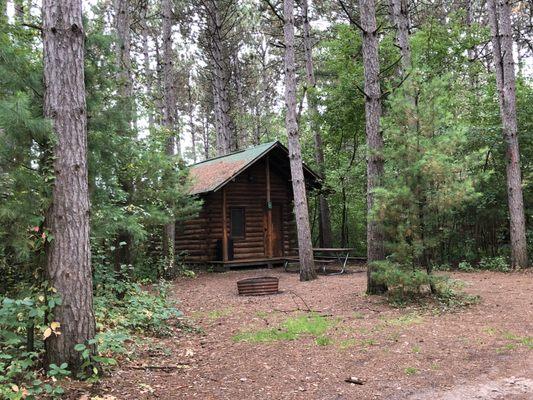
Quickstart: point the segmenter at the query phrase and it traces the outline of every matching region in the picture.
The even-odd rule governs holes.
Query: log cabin
[[[240,266],[255,266],[280,264],[297,253],[297,241],[293,209],[293,198],[288,149],[279,142],[279,140],[204,161],[190,166],[190,175],[192,183],[189,194],[200,197],[203,201],[202,207],[196,218],[177,224],[175,249],[186,264],[199,264],[216,265],[222,269]],[[320,184],[320,177],[304,164],[304,175],[307,189],[319,188]]]

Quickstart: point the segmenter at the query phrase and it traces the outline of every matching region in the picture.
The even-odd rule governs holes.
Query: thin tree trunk
[[[191,141],[192,151],[193,163],[197,163],[196,140],[196,130],[194,122],[194,108],[192,92],[192,77],[190,73],[188,74],[187,81],[188,105],[189,129],[190,127]]]
[[[408,0],[390,0],[392,13],[393,22],[396,28],[396,38],[397,46],[400,48],[401,60],[400,64],[401,66],[400,74],[402,78],[411,70],[411,52],[409,40],[409,23],[408,4]]]
[[[500,111],[503,129],[503,136],[507,146],[506,157],[507,188],[508,194],[508,203],[510,219],[511,261],[512,268],[528,268],[528,260],[524,211],[521,176],[516,107],[516,97],[511,18],[511,8],[509,0],[488,0],[488,12],[492,35],[493,55],[499,99]]]
[[[154,126],[154,115],[152,105],[151,103],[153,95],[152,90],[152,83],[153,75],[150,66],[149,39],[149,28],[147,20],[147,10],[148,5],[146,5],[143,14],[142,30],[141,34],[142,40],[143,64],[144,71],[146,82],[146,108],[148,116],[148,125],[150,130],[152,130]]]
[[[22,24],[24,21],[25,12],[24,5],[24,0],[14,0],[13,4],[14,4],[15,17],[15,21],[19,24]]]
[[[164,106],[164,95],[163,70],[163,61],[161,55],[161,46],[159,41],[159,37],[156,35],[154,38],[154,43],[156,62],[156,75],[155,73],[156,86],[159,90],[155,95],[155,107],[158,111],[156,119],[156,123],[160,125],[164,124],[165,107]]]
[[[209,119],[206,111],[204,118],[203,127],[203,141],[204,155],[204,159],[209,159]]]
[[[295,211],[297,229],[300,264],[300,281],[306,281],[316,279],[316,274],[312,246],[308,208],[301,153],[301,148],[299,138],[297,118],[296,83],[294,43],[294,0],[284,0],[284,8],[285,68],[285,92],[286,114],[286,126],[288,137],[289,152]]]
[[[82,0],[44,0],[42,5],[44,76],[44,115],[51,120],[56,137],[53,153],[55,178],[52,193],[52,203],[48,211],[46,226],[53,238],[47,245],[46,273],[50,283],[61,297],[62,303],[53,309],[51,319],[60,323],[60,335],[53,334],[45,340],[46,356],[46,365],[66,362],[73,373],[78,372],[82,364],[81,353],[73,349],[76,344],[85,343],[95,335],[95,322],[93,311],[91,260],[89,233],[89,195],[88,186],[86,109],[84,75],[84,33],[82,19]]]
[[[130,12],[131,6],[129,0],[114,0],[115,16],[115,30],[117,35],[116,56],[117,67],[118,97],[118,108],[122,115],[122,121],[121,134],[126,137],[131,136],[131,129],[134,117],[133,106],[133,86],[131,56],[131,17]],[[125,230],[121,230],[115,240],[115,270],[118,275],[122,275],[122,266],[132,264],[131,251],[133,238],[131,234]],[[131,202],[134,188],[131,181],[124,177],[120,177],[120,184],[122,189],[127,195],[127,203]]]
[[[383,225],[372,216],[372,211],[375,203],[374,191],[380,187],[384,170],[382,153],[383,147],[383,139],[380,130],[381,102],[381,93],[379,79],[379,66],[378,43],[376,20],[376,7],[375,0],[359,0],[360,8],[360,15],[363,39],[362,53],[363,53],[365,87],[365,126],[368,151],[367,162],[367,207],[368,211],[367,230],[367,260],[368,264],[367,275],[367,292],[372,295],[386,292],[386,286],[377,283],[373,277],[375,267],[374,263],[385,259],[384,238]]]
[[[115,10],[115,27],[117,34],[118,41],[116,50],[117,56],[117,62],[118,72],[117,76],[119,89],[118,91],[121,98],[121,108],[126,107],[121,111],[127,113],[126,121],[133,122],[133,108],[132,104],[133,92],[132,67],[131,62],[131,33],[130,26],[131,22],[130,9],[130,0],[115,0],[114,4]]]
[[[164,120],[163,124],[167,128],[169,136],[167,139],[166,150],[167,154],[172,158],[175,154],[175,146],[176,142],[174,134],[176,126],[176,90],[174,82],[173,65],[172,34],[172,7],[171,0],[162,0],[163,26],[163,70],[164,92]],[[175,263],[175,223],[172,222],[164,226],[163,243],[163,251],[166,262],[166,267],[168,271],[172,271]]]
[[[231,152],[232,148],[232,130],[233,124],[231,120],[230,112],[231,106],[229,92],[229,86],[231,74],[228,56],[227,46],[224,42],[223,33],[225,19],[220,8],[220,3],[216,0],[207,0],[205,8],[207,15],[207,21],[209,40],[210,40],[209,47],[212,75],[212,84],[215,119],[216,141],[217,155],[225,155]]]
[[[320,125],[318,122],[319,114],[318,112],[317,97],[315,92],[316,84],[312,54],[311,31],[308,12],[308,0],[302,0],[301,4],[303,15],[304,46],[306,59],[306,70],[309,89],[307,92],[311,122],[311,128],[314,135],[315,153],[315,158],[319,172],[324,180],[325,177],[325,164],[322,138],[320,132]],[[320,247],[332,247],[332,237],[330,211],[329,203],[327,197],[322,193],[318,197],[319,205],[319,239]]]

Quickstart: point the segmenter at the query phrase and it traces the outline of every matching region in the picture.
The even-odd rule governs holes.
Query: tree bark
[[[367,230],[367,260],[368,264],[367,275],[367,294],[378,294],[386,292],[386,287],[376,282],[372,275],[375,269],[374,263],[385,259],[384,238],[384,232],[382,224],[371,215],[375,204],[374,191],[381,186],[384,169],[384,163],[382,155],[383,145],[383,140],[380,128],[381,104],[381,93],[379,79],[379,66],[378,43],[376,20],[376,7],[375,0],[359,0],[360,8],[360,24],[362,29],[363,43],[362,49],[364,66],[365,118],[366,137],[368,150],[367,163],[367,207],[368,211]]]
[[[209,119],[206,111],[204,115],[203,128],[203,133],[202,137],[203,143],[203,147],[204,159],[209,159],[209,150],[210,146],[209,133]]]
[[[15,17],[15,21],[19,24],[22,24],[24,21],[25,12],[24,5],[24,1],[22,0],[14,0],[13,4],[14,4]]]
[[[322,138],[320,132],[320,124],[317,122],[319,117],[316,92],[315,93],[316,83],[312,53],[311,32],[308,9],[308,0],[302,0],[301,4],[303,16],[304,47],[306,59],[306,70],[309,89],[307,93],[308,98],[311,123],[311,128],[314,135],[315,153],[315,158],[320,175],[325,179],[325,163]],[[325,247],[327,248],[332,246],[332,235],[329,203],[327,198],[322,192],[319,196],[319,239],[320,247]]]
[[[487,4],[492,37],[493,55],[504,139],[506,143],[506,164],[508,203],[510,219],[511,261],[512,268],[528,268],[528,260],[524,211],[521,176],[516,107],[516,97],[511,18],[511,8],[509,0],[488,0]]]
[[[300,265],[300,281],[306,281],[316,279],[316,274],[313,254],[306,192],[298,129],[297,116],[296,85],[294,39],[294,0],[284,0],[284,23],[285,53],[284,61],[285,69],[285,92],[286,114],[286,126],[288,137],[288,143],[294,202],[294,208],[296,219]]]
[[[116,53],[117,71],[118,95],[118,108],[122,115],[122,124],[120,134],[126,137],[131,137],[131,129],[134,117],[133,96],[133,86],[131,56],[131,18],[130,11],[131,7],[130,0],[114,0],[115,16],[115,29],[117,37]],[[122,273],[122,266],[132,264],[131,252],[133,239],[131,234],[125,230],[121,230],[118,235],[115,241],[115,270],[119,277]],[[126,206],[131,200],[134,188],[131,181],[124,177],[119,177],[122,190],[127,194]]]
[[[91,260],[89,234],[89,195],[88,186],[86,108],[84,74],[84,33],[82,21],[82,0],[44,0],[42,5],[44,80],[45,91],[44,100],[44,115],[51,120],[57,139],[53,150],[54,158],[54,184],[52,192],[52,203],[47,214],[46,226],[53,238],[47,245],[46,273],[51,284],[61,297],[62,303],[53,309],[51,319],[60,323],[60,335],[53,334],[45,340],[46,356],[46,365],[66,362],[73,373],[78,372],[82,364],[81,353],[74,350],[74,346],[93,338],[95,334],[95,322],[93,311]]]
[[[143,65],[146,82],[146,108],[148,116],[148,126],[150,130],[154,128],[154,114],[151,102],[153,94],[152,91],[152,84],[153,74],[150,65],[149,38],[149,28],[147,19],[148,3],[147,3],[143,12],[143,16],[141,36],[142,44],[143,61]]]
[[[400,73],[401,77],[408,73],[411,68],[411,52],[409,40],[409,23],[408,0],[390,0],[390,5],[392,12],[392,17],[396,30],[396,43],[400,50],[401,58],[400,66],[401,65]]]
[[[127,119],[130,123],[133,119],[131,115],[133,108],[131,103],[133,92],[132,70],[131,61],[131,32],[130,27],[131,23],[130,8],[130,0],[114,0],[115,16],[115,26],[118,42],[116,52],[118,72],[117,76],[119,89],[120,100],[126,108],[124,111],[128,114]]]
[[[168,156],[173,157],[175,153],[176,140],[174,133],[176,126],[176,93],[175,82],[173,74],[172,26],[172,5],[171,0],[162,0],[163,32],[163,71],[164,93],[164,119],[163,124],[168,130],[169,137],[167,138],[166,151]],[[163,239],[163,251],[166,262],[166,267],[170,272],[174,268],[175,260],[175,223],[172,222],[164,226]]]
[[[187,77],[187,83],[188,105],[188,109],[189,125],[191,137],[191,143],[192,151],[193,163],[197,162],[196,138],[196,128],[194,122],[194,107],[192,91],[193,90],[192,85],[192,77],[190,72]]]
[[[225,9],[231,7],[231,2],[221,2],[217,0],[207,0],[205,7],[207,22],[207,31],[209,38],[209,55],[211,67],[213,99],[214,105],[217,155],[224,155],[229,154],[232,150],[233,138],[233,125],[230,114],[231,108],[229,89],[230,85],[231,71],[227,46],[225,42],[225,25],[228,22],[225,17],[231,13],[226,13],[221,10],[221,5],[225,5]]]

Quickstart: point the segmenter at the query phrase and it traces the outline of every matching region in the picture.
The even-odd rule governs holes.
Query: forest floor
[[[190,331],[177,329],[173,337],[152,340],[140,347],[135,359],[121,365],[86,394],[80,389],[75,398],[86,399],[325,399],[533,399],[533,276],[531,272],[507,273],[483,272],[450,274],[464,283],[464,292],[481,297],[477,304],[450,311],[437,305],[393,308],[381,298],[365,296],[366,273],[356,267],[351,274],[322,277],[315,281],[300,284],[297,274],[284,273],[281,269],[234,271],[220,274],[203,272],[195,278],[181,278],[174,283],[174,294],[190,324],[198,329]],[[260,297],[239,297],[236,292],[236,281],[242,278],[265,275],[279,277],[281,294]],[[316,312],[319,329],[289,339],[277,334],[288,321],[299,321],[298,316],[309,315],[308,308]],[[365,381],[362,385],[344,382],[351,376]],[[271,338],[280,340],[259,342]]]

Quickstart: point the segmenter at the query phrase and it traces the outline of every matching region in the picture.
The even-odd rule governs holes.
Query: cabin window
[[[241,207],[232,207],[230,210],[231,232],[230,230],[231,237],[236,238],[245,238],[245,209]]]

